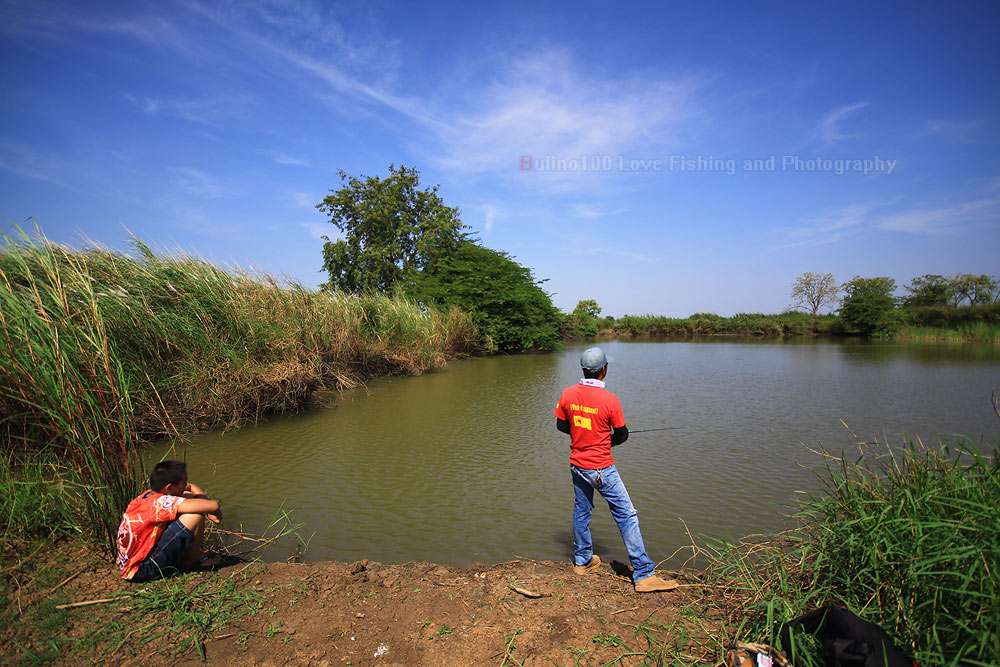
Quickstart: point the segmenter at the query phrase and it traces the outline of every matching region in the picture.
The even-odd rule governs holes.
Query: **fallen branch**
[[[56,606],[55,609],[66,609],[113,602],[119,600],[130,597],[133,597],[134,594],[126,594],[115,597],[90,600],[65,604]]]
[[[251,537],[245,534],[216,527],[212,527],[211,530],[212,531],[234,536],[239,538],[245,540],[261,543],[265,543],[270,541]]]
[[[635,611],[641,608],[639,607],[634,607],[632,608],[624,609],[612,612],[611,615],[614,615],[631,611]]]
[[[535,592],[513,585],[509,585],[510,589],[526,597],[531,598],[535,598],[550,597],[553,595],[549,593],[539,593]]]
[[[47,597],[86,570],[90,566],[87,566],[80,570],[74,574],[66,578],[59,583],[44,595]]]

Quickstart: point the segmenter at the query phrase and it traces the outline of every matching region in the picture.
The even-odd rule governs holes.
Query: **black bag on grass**
[[[791,640],[792,635],[810,634],[821,641],[826,667],[917,667],[916,663],[901,652],[881,627],[860,618],[846,609],[834,606],[828,606],[813,611],[782,625],[779,636],[785,654],[793,664],[798,664]]]

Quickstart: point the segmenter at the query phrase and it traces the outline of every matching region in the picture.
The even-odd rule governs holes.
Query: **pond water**
[[[570,344],[562,353],[469,359],[454,362],[442,371],[415,377],[380,378],[334,399],[332,406],[225,433],[212,433],[190,439],[184,448],[191,479],[224,501],[226,526],[262,532],[283,503],[299,524],[301,538],[309,540],[305,560],[356,560],[363,557],[388,563],[422,560],[458,565],[509,560],[513,554],[538,559],[569,559],[572,552],[571,518],[573,495],[568,466],[569,437],[555,430],[552,410],[560,391],[580,378],[578,359],[586,344]],[[898,443],[917,435],[925,442],[965,438],[995,443],[1000,425],[990,403],[991,389],[1000,388],[1000,348],[986,345],[892,344],[814,340],[766,341],[744,340],[699,342],[620,340],[601,343],[611,360],[606,388],[620,397],[629,429],[672,429],[634,435],[613,454],[638,512],[650,557],[659,562],[690,543],[686,532],[729,539],[788,527],[788,509],[803,492],[820,491],[818,447],[834,452],[857,451],[856,442],[877,439]],[[599,499],[592,524],[596,549],[601,555],[627,562],[621,539],[605,505]],[[164,456],[161,446],[150,457]]]

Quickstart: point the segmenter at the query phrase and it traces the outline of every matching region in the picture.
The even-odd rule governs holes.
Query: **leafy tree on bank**
[[[481,247],[463,230],[467,228],[460,220],[458,208],[446,206],[437,193],[438,187],[419,189],[419,172],[414,168],[389,166],[389,177],[354,177],[338,171],[344,186],[330,194],[316,207],[330,216],[330,220],[343,234],[336,242],[324,236],[323,267],[330,276],[323,289],[336,289],[351,293],[398,291],[429,306],[456,306],[466,312],[478,326],[486,347],[492,351],[517,352],[529,349],[550,350],[561,344],[558,328],[560,315],[530,272],[505,253]]]
[[[564,316],[563,331],[564,335],[571,337],[592,337],[598,334],[600,323],[598,317],[602,310],[595,299],[581,300],[570,314]]]
[[[344,236],[334,242],[324,235],[323,268],[329,275],[329,281],[323,285],[323,289],[339,289],[348,293],[381,292],[393,289],[411,273],[429,268],[440,258],[458,249],[467,239],[457,208],[446,206],[437,193],[438,187],[419,190],[419,172],[414,168],[390,165],[387,178],[349,176],[342,170],[337,171],[344,186],[328,195],[316,208],[329,215],[331,222]]]
[[[991,304],[998,299],[998,285],[997,280],[984,274],[977,275],[971,274],[958,274],[952,280],[954,306],[958,306],[967,301],[970,306]]]
[[[953,280],[937,274],[925,274],[924,276],[913,279],[910,285],[904,288],[911,294],[903,299],[903,306],[947,306],[955,297],[955,286]]]
[[[843,285],[845,295],[838,315],[849,328],[867,335],[891,336],[897,332],[902,321],[901,315],[896,308],[896,300],[892,295],[896,288],[895,280],[887,277],[863,278],[857,276]]]
[[[514,261],[507,253],[493,250],[472,242],[465,242],[456,250],[440,258],[425,270],[413,273],[404,288],[406,295],[426,304],[456,306],[469,314],[479,328],[481,335],[488,338],[494,350],[507,353],[516,353],[531,349],[546,351],[557,349],[563,342],[559,331],[560,313],[553,305],[550,297],[540,286],[544,281],[535,280],[530,270]]]
[[[812,315],[816,315],[819,309],[825,306],[832,307],[837,304],[839,299],[840,289],[832,273],[821,274],[807,272],[795,280],[791,295],[795,301],[795,305],[809,311]]]
[[[588,299],[579,301],[573,312],[579,315],[588,316],[596,319],[602,311],[602,309],[594,299]]]

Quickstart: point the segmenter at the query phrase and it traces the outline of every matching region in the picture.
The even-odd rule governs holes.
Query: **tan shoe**
[[[584,565],[574,565],[573,570],[577,575],[586,575],[594,573],[601,563],[600,557],[595,554],[591,558],[590,562]]]
[[[668,591],[678,588],[680,584],[675,580],[664,580],[658,576],[654,575],[635,583],[635,591],[641,593],[646,593]]]

